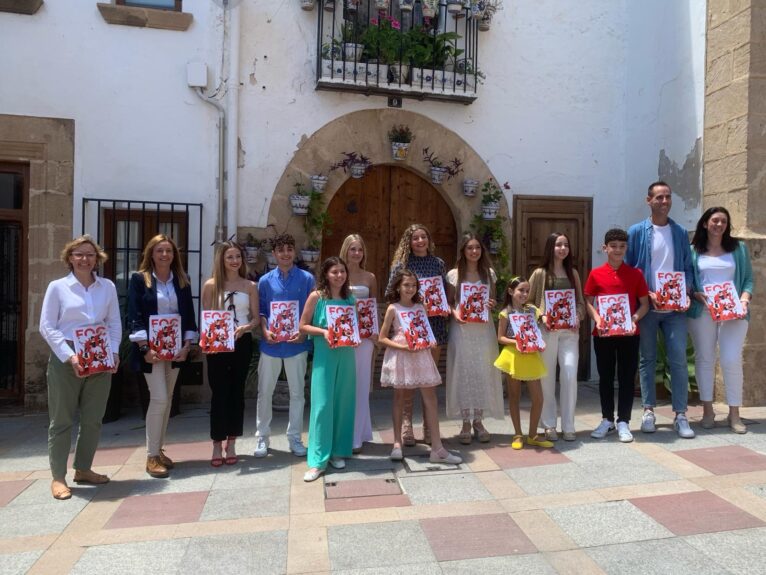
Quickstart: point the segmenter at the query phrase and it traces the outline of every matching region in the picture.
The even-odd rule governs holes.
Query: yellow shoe
[[[515,435],[513,438],[511,445],[512,449],[519,450],[523,448],[524,444],[524,439],[522,435]]]
[[[535,437],[527,437],[527,444],[534,446],[545,448],[551,448],[555,445],[550,441],[544,439],[540,439],[538,435],[533,436]]]

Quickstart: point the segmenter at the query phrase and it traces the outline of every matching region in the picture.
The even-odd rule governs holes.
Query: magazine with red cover
[[[235,330],[233,311],[211,310],[203,310],[201,314],[200,339],[199,343],[202,353],[209,353],[233,352],[235,348],[235,340],[234,336]]]
[[[741,304],[740,298],[734,285],[730,280],[716,284],[703,285],[703,289],[706,297],[708,309],[714,321],[726,321],[736,319],[740,319],[745,316],[744,310]]]
[[[526,312],[521,313],[510,313],[508,316],[509,324],[512,328],[517,350],[522,353],[543,352],[546,346],[538,326],[536,318],[534,313]]]
[[[298,300],[291,300],[287,301],[272,301],[270,305],[270,314],[268,322],[268,328],[275,336],[276,342],[283,342],[288,341],[294,337],[299,333],[299,304]]]
[[[182,345],[181,320],[181,316],[177,314],[160,314],[149,316],[149,346],[161,360],[171,360],[180,352]]]
[[[83,375],[90,375],[110,371],[115,368],[113,353],[107,328],[102,324],[92,324],[75,329],[73,341],[79,364],[83,371]]]
[[[655,276],[655,281],[656,309],[663,311],[685,311],[688,307],[688,303],[685,276],[684,272],[657,272]]]
[[[461,283],[459,307],[461,317],[465,322],[480,323],[485,323],[489,321],[489,311],[488,307],[489,301],[489,286],[484,284],[472,283]]]
[[[379,327],[377,302],[375,298],[361,298],[356,300],[356,306],[359,329],[359,334],[361,339],[366,339],[379,334]]]
[[[327,304],[326,308],[327,328],[329,333],[330,347],[334,348],[343,347],[355,347],[361,342],[357,320],[355,305],[347,305]]]
[[[577,325],[576,298],[574,289],[563,289],[559,290],[544,290],[547,325],[548,329],[555,330],[574,329]]]
[[[604,327],[599,334],[603,337],[630,335],[634,334],[635,328],[632,321],[628,294],[597,296],[597,310],[604,323]]]
[[[411,309],[403,310],[399,310],[399,318],[408,346],[412,350],[420,350],[427,349],[432,345],[436,345],[436,340],[427,317],[425,310],[422,306],[415,306]]]
[[[423,304],[429,317],[438,316],[449,316],[450,310],[443,282],[442,277],[438,276],[419,278],[419,292],[423,300]]]

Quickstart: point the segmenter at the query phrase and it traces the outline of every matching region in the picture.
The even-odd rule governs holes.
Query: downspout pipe
[[[241,7],[236,5],[229,8],[229,66],[227,95],[226,166],[226,191],[227,235],[236,234],[238,229],[238,216],[239,134],[239,124],[238,115],[239,109],[240,79],[240,34],[241,30],[240,17]]]
[[[196,88],[194,91],[203,101],[213,106],[217,109],[219,116],[218,129],[218,183],[217,187],[218,195],[217,202],[218,206],[215,233],[215,241],[220,243],[226,240],[226,230],[224,218],[224,212],[226,189],[225,167],[226,155],[226,110],[219,102],[204,95],[202,88]]]

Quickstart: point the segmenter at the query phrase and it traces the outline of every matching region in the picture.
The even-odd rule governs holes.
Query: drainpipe
[[[240,42],[240,7],[235,5],[229,9],[229,66],[227,94],[227,114],[228,118],[226,140],[227,157],[226,172],[227,176],[226,197],[227,226],[228,234],[236,234],[238,223],[238,190],[239,130],[238,119],[240,84],[239,80]]]
[[[216,242],[223,242],[226,238],[226,233],[224,221],[224,206],[226,190],[225,181],[225,167],[226,151],[225,146],[226,142],[225,138],[226,132],[226,110],[219,102],[204,95],[202,88],[196,88],[194,91],[203,101],[213,106],[218,110],[219,116],[218,129],[219,127],[218,150],[218,183],[217,187],[218,195],[218,209],[215,232],[215,238]]]

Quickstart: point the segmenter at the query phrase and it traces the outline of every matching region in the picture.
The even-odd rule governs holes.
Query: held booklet
[[[716,284],[703,285],[703,289],[706,297],[708,309],[714,321],[726,321],[736,319],[741,319],[745,315],[738,293],[732,281],[727,281]]]
[[[345,305],[327,304],[326,308],[327,328],[329,333],[330,345],[332,348],[345,347],[353,347],[358,346],[361,341],[358,326],[355,305]]]
[[[408,346],[412,350],[422,350],[427,349],[432,345],[436,345],[436,340],[427,317],[425,310],[422,306],[416,306],[411,309],[398,311],[400,321]]]
[[[298,334],[299,330],[299,304],[298,300],[291,300],[287,301],[272,301],[270,305],[270,313],[268,321],[268,328],[275,336],[275,342],[284,342],[290,340]]]
[[[657,303],[656,309],[663,311],[685,311],[688,307],[688,303],[685,276],[684,272],[657,272],[655,278],[655,292]]]
[[[438,276],[419,279],[419,292],[423,300],[423,304],[429,317],[449,315],[450,309],[447,298],[442,278]]]
[[[541,333],[537,324],[536,318],[534,313],[524,312],[526,313],[510,313],[508,316],[509,326],[511,326],[516,344],[517,350],[522,353],[543,352],[546,346]]]
[[[576,328],[577,322],[576,302],[574,289],[563,289],[559,290],[544,290],[547,325],[548,329],[553,330],[557,330],[572,329]]]
[[[181,317],[179,314],[161,314],[149,316],[149,346],[157,355],[161,360],[172,360],[180,351],[182,346]]]
[[[209,353],[232,352],[235,350],[235,339],[234,335],[235,331],[233,312],[229,311],[215,310],[203,310],[201,314],[200,337],[199,345],[203,353]]]
[[[632,321],[628,294],[597,296],[597,310],[604,323],[604,329],[600,330],[600,336],[605,337],[631,335],[635,332],[635,327]]]
[[[460,300],[459,305],[460,315],[463,320],[467,322],[478,323],[485,323],[489,321],[489,312],[488,308],[489,302],[489,286],[482,284],[462,283],[460,291]]]
[[[360,339],[366,339],[379,334],[379,327],[377,302],[375,298],[361,298],[356,300],[356,309],[358,318],[359,330]]]
[[[113,353],[110,342],[108,331],[104,324],[92,324],[75,329],[73,340],[76,354],[84,375],[92,375],[98,373],[110,371],[115,368]]]

